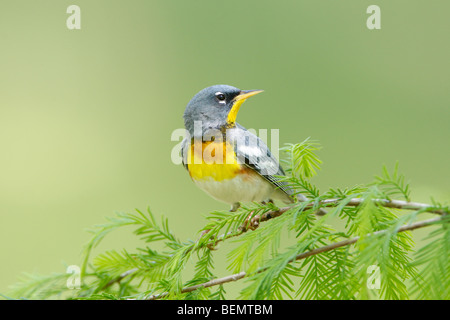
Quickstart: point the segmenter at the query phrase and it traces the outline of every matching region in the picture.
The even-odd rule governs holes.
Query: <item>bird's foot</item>
[[[257,229],[259,227],[259,223],[261,218],[259,215],[254,215],[254,211],[252,211],[246,219],[243,224],[240,228],[240,231],[244,232],[248,230],[248,229],[253,230]]]

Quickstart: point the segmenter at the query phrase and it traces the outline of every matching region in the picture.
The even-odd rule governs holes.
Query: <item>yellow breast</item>
[[[198,180],[213,179],[217,181],[234,178],[241,170],[241,166],[238,162],[232,146],[224,142],[215,142],[210,141],[206,142],[192,143],[188,151],[188,171],[193,179]]]

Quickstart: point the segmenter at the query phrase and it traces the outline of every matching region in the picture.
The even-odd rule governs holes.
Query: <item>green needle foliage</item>
[[[407,204],[410,200],[410,188],[396,163],[392,173],[384,166],[381,174],[368,184],[343,189],[333,188],[322,194],[310,181],[320,168],[321,162],[315,153],[321,148],[318,143],[308,139],[298,144],[290,144],[282,149],[286,155],[285,166],[288,176],[283,179],[298,193],[304,194],[310,200],[279,209],[272,203],[243,205],[238,212],[219,211],[210,213],[206,218],[207,222],[197,240],[180,241],[170,230],[169,221],[163,217],[159,223],[151,211],[118,214],[92,230],[93,236],[86,246],[82,263],[80,287],[75,290],[66,286],[72,274],[56,274],[45,276],[25,275],[8,296],[15,298],[34,299],[56,298],[73,299],[223,299],[231,298],[250,299],[450,299],[450,223],[448,206],[432,202],[430,206],[412,208]],[[131,226],[143,245],[132,252],[123,249],[109,250],[92,258],[92,251],[107,235],[119,229]],[[417,247],[412,239],[413,231],[400,229],[417,223],[428,228],[428,235],[423,246]],[[227,261],[228,274],[218,274],[213,260],[221,254]],[[228,296],[226,289],[230,280],[239,280],[242,287],[238,296]],[[404,207],[393,209],[386,204],[403,199]],[[224,241],[233,247],[226,252],[219,246]],[[328,212],[322,216],[316,215],[317,209],[324,207]],[[419,223],[430,218],[431,212],[435,214],[433,223]],[[257,229],[251,222],[260,219]],[[186,271],[193,266],[193,272]]]

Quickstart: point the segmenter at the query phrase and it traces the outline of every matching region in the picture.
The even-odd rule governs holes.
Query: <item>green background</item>
[[[65,265],[81,265],[81,249],[91,236],[85,231],[118,211],[151,208],[155,214],[168,216],[173,231],[180,239],[196,239],[209,211],[227,209],[227,205],[215,201],[194,186],[184,168],[171,162],[171,150],[178,143],[170,140],[172,131],[183,126],[182,115],[186,104],[199,89],[215,84],[228,84],[244,89],[265,89],[264,93],[247,101],[238,115],[238,122],[249,128],[280,129],[280,143],[299,142],[308,137],[320,141],[323,147],[319,154],[324,166],[314,181],[323,192],[331,187],[345,187],[370,182],[385,163],[391,169],[398,160],[401,170],[412,182],[413,200],[429,202],[431,196],[442,203],[450,199],[450,124],[450,40],[450,1],[381,1],[284,1],[67,1],[1,1],[0,7],[0,293],[5,293],[23,272],[46,274],[65,271]],[[125,230],[108,237],[98,250],[134,248],[139,242]],[[81,7],[81,31],[66,28],[67,7],[75,3]],[[381,6],[381,30],[368,30],[366,9],[371,3]]]

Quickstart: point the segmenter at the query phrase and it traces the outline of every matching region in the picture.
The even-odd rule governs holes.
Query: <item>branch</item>
[[[355,238],[348,239],[338,242],[334,243],[318,248],[299,254],[293,259],[290,262],[301,260],[314,255],[329,251],[356,243],[361,237],[353,237]],[[234,274],[221,278],[216,279],[197,285],[184,288],[181,291],[181,293],[186,293],[194,291],[200,288],[205,288],[214,286],[230,282],[239,280],[248,276],[247,272],[239,272],[241,273]],[[414,230],[417,229],[432,225],[433,224],[442,220],[442,217],[435,218],[414,223],[400,227],[397,231],[397,233]],[[165,297],[169,294],[166,292],[160,294],[148,296],[146,300],[153,300],[160,299]],[[369,236],[384,233],[387,231],[381,230],[368,235]],[[256,273],[260,273],[266,270],[266,267],[257,271]]]
[[[421,203],[398,200],[376,199],[371,200],[376,204],[384,207],[391,208],[407,210],[418,210],[426,212],[433,213],[441,215],[450,213],[448,208],[444,209],[440,208],[438,209],[432,205]],[[319,202],[319,206],[325,206],[325,207],[337,205],[339,201],[342,201],[342,199],[327,199]],[[354,198],[349,201],[345,206],[350,206],[357,207],[363,203],[366,200],[362,198]],[[313,204],[307,206],[313,207]]]
[[[398,200],[374,199],[372,201],[377,204],[384,207],[407,210],[417,210],[441,215],[450,213],[448,209],[438,209],[428,204]],[[235,231],[220,235],[217,239],[203,245],[197,247],[197,249],[205,247],[205,246],[212,250],[219,243],[230,238],[238,236],[248,231],[250,222],[246,222]],[[270,211],[265,213],[259,218],[258,222],[263,222],[280,216],[292,208],[300,205],[296,203],[296,205],[284,207],[276,211]],[[327,199],[317,202],[319,203],[308,203],[305,208],[311,208],[315,206],[320,207],[336,207],[342,199]],[[119,283],[122,279],[138,270],[136,268],[123,273],[118,277],[108,282],[102,289],[104,289],[115,283]],[[344,206],[349,207],[358,207],[366,200],[362,198],[353,198]],[[354,240],[354,242],[346,244],[347,245],[351,244],[357,241],[354,237],[353,239],[345,240],[332,245]],[[215,279],[207,283],[214,283],[213,285],[222,284],[220,283],[215,284]],[[254,229],[258,227],[259,223],[250,228]],[[314,250],[304,254],[309,254],[305,258],[311,254]],[[315,249],[316,251],[327,247]],[[321,251],[322,253],[329,250]],[[191,292],[189,291],[181,291],[184,292]]]
[[[450,213],[449,210],[437,209],[435,207],[428,204],[398,200],[372,199],[374,203],[384,207],[406,210],[415,210],[438,214],[441,215]],[[237,231],[227,233],[219,236],[216,240],[209,243],[206,246],[211,249],[215,247],[219,243],[227,239],[238,236],[249,230],[249,222],[246,221],[244,224],[239,227]],[[263,222],[278,217],[299,204],[281,208],[277,211],[270,211],[263,214],[257,222]],[[328,199],[317,202],[317,207],[333,207],[339,204],[342,199]],[[349,207],[358,207],[366,200],[362,198],[353,198],[344,206]],[[315,203],[308,203],[305,208],[311,208],[315,206]],[[250,229],[255,230],[260,224],[256,224]]]
[[[119,275],[117,278],[111,280],[107,283],[101,288],[103,290],[107,288],[116,283],[118,283],[124,278],[138,271],[140,269],[136,268],[134,268],[129,270],[128,270]]]
[[[239,280],[247,276],[246,272],[241,272],[239,273],[230,275],[222,278],[214,279],[205,283],[188,287],[182,289],[180,293],[186,293],[194,291],[201,288],[205,288],[214,286],[230,282]],[[147,297],[147,300],[155,300],[163,298],[169,294],[165,292],[160,294],[154,295]]]

